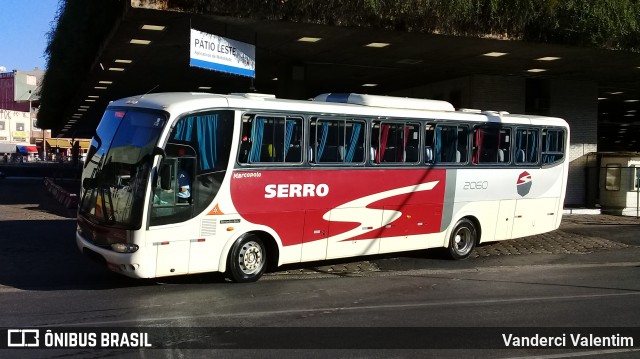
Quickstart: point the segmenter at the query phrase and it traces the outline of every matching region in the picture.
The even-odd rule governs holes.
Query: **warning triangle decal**
[[[212,210],[207,214],[209,215],[220,215],[224,214],[219,208],[218,204],[216,202],[216,204]]]

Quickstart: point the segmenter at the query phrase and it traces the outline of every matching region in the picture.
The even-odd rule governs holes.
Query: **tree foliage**
[[[636,0],[423,0],[220,0],[167,0],[170,8],[178,8],[189,11],[249,18],[375,28],[404,31],[423,32],[468,36],[483,36],[532,41],[548,42],[615,49],[640,50],[640,2]]]

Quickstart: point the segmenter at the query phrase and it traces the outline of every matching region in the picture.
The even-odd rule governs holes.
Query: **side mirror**
[[[154,190],[158,184],[158,175],[160,175],[160,185],[162,189],[168,189],[164,187],[169,186],[164,184],[170,183],[170,170],[166,168],[169,167],[162,164],[166,156],[165,150],[159,147],[155,147],[152,151],[152,155],[155,159],[155,156],[161,156],[159,163],[161,170],[156,170],[154,173],[153,184]],[[168,179],[166,178],[168,175]]]
[[[161,169],[160,174],[160,186],[162,190],[170,190],[171,188],[171,167],[167,165],[163,165]]]

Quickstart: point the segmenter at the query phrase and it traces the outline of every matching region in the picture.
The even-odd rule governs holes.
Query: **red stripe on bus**
[[[351,236],[348,240],[363,240],[377,238],[381,236],[414,235],[440,232],[446,180],[446,169],[394,169],[286,170],[258,170],[234,172],[231,182],[231,196],[238,213],[248,221],[270,227],[277,232],[285,246],[318,240],[317,235],[313,235],[314,230],[323,230],[329,237],[343,234],[359,227],[370,227],[367,232]],[[394,215],[399,212],[391,228],[382,228],[383,213]],[[436,184],[428,190],[411,191],[420,184]],[[342,219],[338,221],[331,218],[332,214],[339,215]]]

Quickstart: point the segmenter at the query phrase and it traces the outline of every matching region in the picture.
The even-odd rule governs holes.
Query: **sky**
[[[37,67],[42,70],[46,69],[46,59],[45,50],[48,42],[47,33],[56,25],[55,21],[59,0],[0,0],[0,67],[5,67],[6,71],[17,70],[29,71]]]

